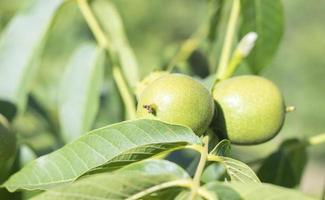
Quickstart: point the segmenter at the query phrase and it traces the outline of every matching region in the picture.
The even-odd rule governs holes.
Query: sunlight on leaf
[[[71,182],[75,180],[79,177],[94,170],[102,170],[109,171],[120,168],[128,164],[142,160],[163,152],[182,147],[188,144],[201,144],[200,140],[190,128],[176,125],[171,125],[160,121],[141,119],[140,120],[128,121],[115,124],[98,129],[90,132],[73,142],[50,154],[43,156],[28,164],[21,170],[12,176],[4,185],[8,190],[13,191],[20,189],[47,189],[62,184]]]

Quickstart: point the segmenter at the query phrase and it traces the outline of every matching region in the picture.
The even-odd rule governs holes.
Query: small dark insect
[[[143,105],[143,109],[144,107],[148,112],[148,113],[152,114],[156,116],[156,110],[153,105]]]

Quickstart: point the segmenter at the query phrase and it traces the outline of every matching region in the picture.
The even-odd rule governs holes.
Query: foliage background
[[[325,128],[325,61],[324,57],[325,47],[325,28],[324,24],[325,18],[325,0],[315,0],[311,2],[300,0],[284,1],[285,7],[285,34],[278,52],[273,62],[261,74],[276,82],[283,91],[288,105],[294,105],[298,109],[293,113],[288,115],[286,123],[280,135],[269,143],[248,148],[235,147],[235,154],[241,151],[239,156],[244,160],[261,157],[274,150],[281,139],[293,136],[306,137],[323,132]],[[169,57],[174,53],[180,43],[190,36],[204,18],[207,4],[200,0],[168,0],[160,1],[138,0],[114,0],[123,18],[128,37],[139,60],[142,77],[152,70],[158,68],[167,62]],[[40,72],[32,87],[35,95],[42,99],[42,103],[49,108],[55,108],[58,87],[62,72],[72,52],[80,43],[92,37],[83,20],[76,6],[67,6],[61,11],[65,13],[56,19],[56,24],[47,44],[42,58]],[[325,149],[323,145],[311,148],[311,158],[306,170],[301,187],[306,193],[319,194],[323,189],[325,178],[325,171],[323,167],[325,163]],[[34,146],[53,146],[51,136],[48,132],[51,128],[47,123],[39,119],[39,114],[33,110],[29,110],[20,122],[24,127],[21,135],[34,138],[33,142]],[[0,29],[1,31],[16,11],[28,4],[29,0],[0,0]],[[244,67],[239,73],[247,73]],[[54,119],[56,110],[53,110]]]

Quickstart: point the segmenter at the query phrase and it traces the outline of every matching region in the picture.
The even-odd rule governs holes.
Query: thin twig
[[[219,64],[218,69],[216,76],[217,79],[222,79],[227,69],[232,45],[235,33],[237,23],[240,11],[240,0],[234,0],[233,3],[229,20],[226,33],[222,51]]]
[[[112,49],[110,49],[110,43],[104,32],[101,28],[96,18],[89,5],[87,0],[77,0],[78,4],[83,15],[86,21],[94,35],[99,46],[105,49],[112,54]],[[128,118],[131,119],[135,118],[136,114],[135,103],[133,96],[131,93],[125,80],[123,74],[120,69],[116,64],[113,57],[112,56],[113,62],[113,76],[122,97],[122,99],[128,113]]]
[[[101,46],[103,48],[108,49],[109,45],[109,43],[108,39],[105,35],[105,34],[101,28],[89,5],[87,0],[77,0],[79,7],[86,21],[94,35],[100,47]]]
[[[128,111],[127,115],[128,114],[127,118],[130,119],[135,119],[136,117],[135,103],[134,100],[130,94],[127,86],[123,76],[120,68],[116,66],[113,66],[113,76],[114,78],[121,95],[122,98],[124,102],[127,111]]]

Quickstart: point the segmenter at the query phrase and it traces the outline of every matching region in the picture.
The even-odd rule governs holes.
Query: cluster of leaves
[[[20,134],[21,144],[10,178],[1,185],[11,192],[19,190],[28,191],[44,191],[31,199],[192,199],[264,199],[270,196],[274,199],[312,199],[296,191],[273,185],[259,182],[267,182],[287,187],[294,187],[298,185],[306,162],[306,144],[297,140],[285,141],[277,151],[262,162],[257,174],[247,165],[229,157],[230,141],[224,140],[215,145],[199,138],[189,128],[152,120],[122,120],[134,118],[134,98],[131,92],[139,80],[139,68],[135,57],[124,32],[121,18],[112,2],[101,0],[79,0],[75,1],[65,0],[34,0],[32,4],[14,17],[3,32],[0,41],[0,112],[10,121],[12,127]],[[68,62],[57,93],[59,97],[54,103],[44,96],[50,93],[34,83],[38,74],[42,56],[50,35],[63,10],[79,7],[87,25],[91,30],[97,42],[93,38],[77,47]],[[241,0],[242,20],[238,33],[239,38],[252,31],[259,35],[255,47],[246,60],[253,73],[257,73],[270,63],[279,43],[283,30],[283,13],[281,1],[253,0],[255,1]],[[224,24],[228,17],[227,13],[230,1],[218,0],[210,0],[210,11],[207,23],[183,45],[167,67],[172,68],[180,63],[190,61],[195,52],[205,42],[209,43],[205,48],[209,52],[211,65],[218,59],[215,55],[219,52]],[[199,152],[201,158],[198,165],[194,162],[196,172],[193,179],[190,173],[175,163],[160,158],[181,148]],[[26,140],[26,136],[34,131],[36,126],[40,134],[31,140]],[[38,142],[41,137],[50,143],[42,147]],[[35,149],[40,149],[35,156],[25,143]],[[25,124],[28,117],[32,118],[32,124]]]
[[[143,198],[178,199],[187,199],[193,189],[193,181],[186,171],[174,163],[164,160],[146,159],[171,151],[182,148],[188,148],[200,151],[211,163],[219,163],[218,168],[223,168],[223,173],[211,180],[205,179],[206,184],[197,188],[199,194],[207,199],[259,199],[267,198],[270,194],[275,199],[289,198],[293,199],[300,198],[309,199],[301,194],[290,190],[266,184],[262,184],[253,171],[246,164],[223,155],[229,153],[230,143],[226,140],[222,141],[209,153],[201,152],[202,141],[188,128],[176,125],[170,125],[156,120],[138,120],[122,122],[92,131],[54,152],[30,162],[3,184],[10,192],[18,189],[31,190],[48,190],[32,199],[138,199]],[[225,177],[226,182],[218,181],[220,177]],[[260,189],[264,192],[254,192]]]

